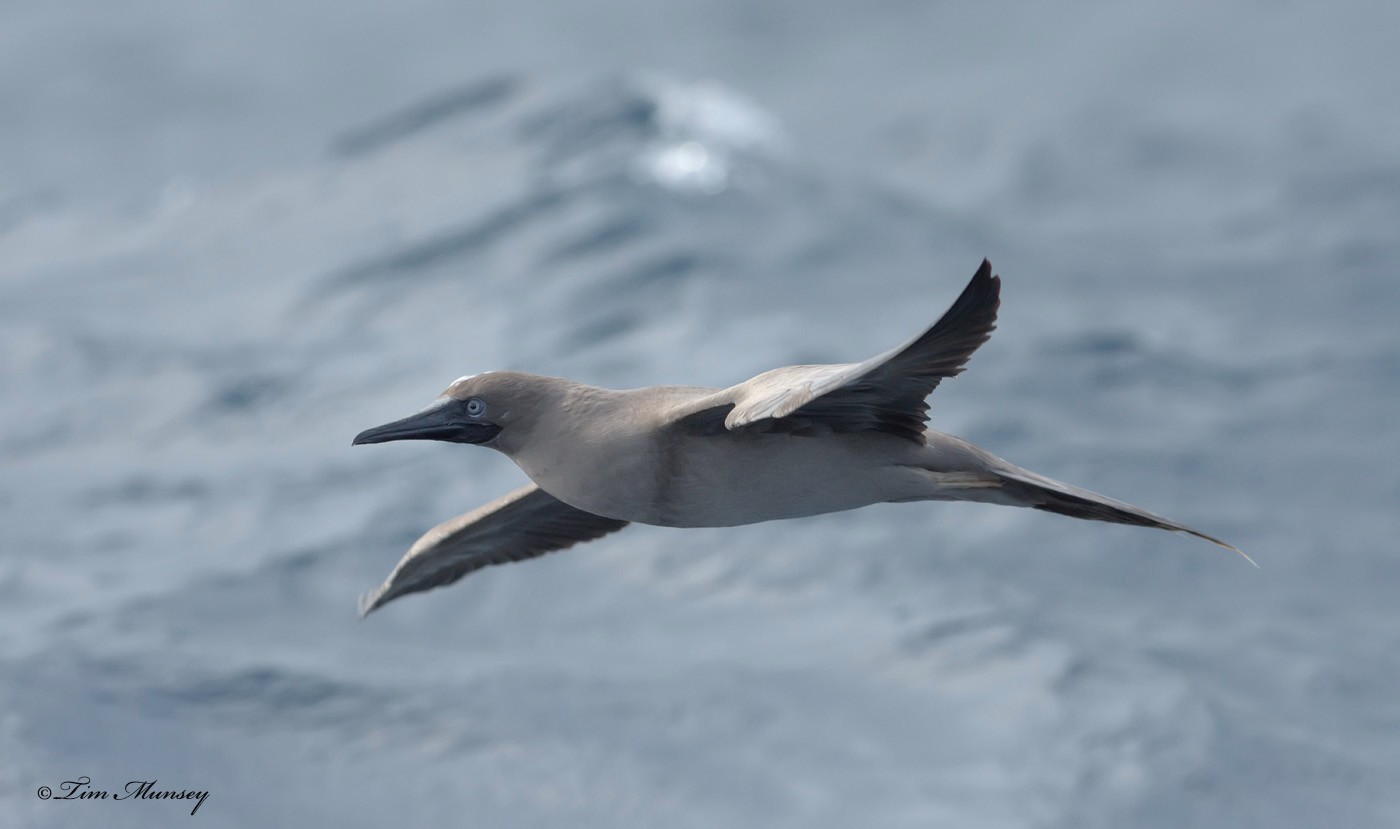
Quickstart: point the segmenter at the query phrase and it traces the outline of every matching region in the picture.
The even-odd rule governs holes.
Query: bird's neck
[[[510,457],[537,485],[556,497],[579,508],[614,517],[608,505],[619,500],[617,488],[627,489],[627,497],[644,504],[651,493],[631,490],[655,480],[647,470],[653,454],[653,433],[643,428],[646,420],[633,411],[634,397],[625,392],[575,385],[549,404],[536,409],[530,429],[517,440],[503,442],[495,447]],[[508,437],[512,429],[506,428],[500,438]]]
[[[618,392],[557,379],[540,377],[533,383],[529,401],[523,401],[496,443],[496,448],[523,465],[535,456],[545,457],[572,452],[571,448],[589,440],[589,436],[602,424],[613,418]]]

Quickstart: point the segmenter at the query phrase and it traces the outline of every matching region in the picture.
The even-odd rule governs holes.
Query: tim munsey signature
[[[135,780],[127,782],[122,791],[114,794],[105,790],[92,788],[90,777],[85,775],[76,779],[64,781],[59,784],[60,793],[56,794],[49,786],[40,786],[36,795],[43,800],[75,800],[196,800],[190,814],[194,815],[203,804],[208,795],[208,790],[156,790],[157,780]]]

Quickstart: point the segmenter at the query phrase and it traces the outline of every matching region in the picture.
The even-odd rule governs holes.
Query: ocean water
[[[0,7],[0,826],[250,826],[1237,827],[1400,827],[1400,124],[1394,3],[941,4],[739,3],[183,3],[11,3]],[[1188,537],[972,504],[891,505],[799,521],[692,532],[638,527],[562,554],[489,570],[357,620],[356,604],[425,528],[520,485],[523,476],[495,453],[444,444],[349,447],[355,432],[416,410],[460,374],[509,367],[618,387],[677,382],[723,386],[782,363],[858,360],[901,341],[941,314],[985,255],[1005,279],[1000,330],[932,400],[934,422],[1028,468],[1144,506],[1239,544],[1262,568]],[[36,792],[82,776],[115,793],[134,779],[209,793],[195,817],[185,801],[42,801]]]

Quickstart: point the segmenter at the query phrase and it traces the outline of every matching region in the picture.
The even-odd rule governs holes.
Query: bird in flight
[[[1001,281],[985,260],[962,293],[937,322],[907,343],[860,363],[779,367],[723,390],[679,385],[613,391],[563,379],[499,370],[457,379],[422,412],[357,434],[353,445],[415,439],[484,445],[507,455],[532,483],[428,531],[410,549],[383,584],[360,601],[362,616],[403,595],[451,584],[476,569],[543,555],[615,532],[632,522],[671,527],[726,527],[847,510],[881,502],[972,501],[1033,508],[1078,518],[1163,529],[1193,535],[1245,555],[1225,541],[1136,507],[1024,470],[962,439],[927,428],[928,396],[944,379],[956,376],[995,327]]]

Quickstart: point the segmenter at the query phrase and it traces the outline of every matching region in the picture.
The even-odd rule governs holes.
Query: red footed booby
[[[1193,535],[1245,555],[1225,541],[1139,508],[1024,470],[962,439],[927,428],[928,396],[945,379],[957,375],[995,327],[1001,281],[986,260],[957,299],[934,325],[905,344],[860,363],[780,367],[723,390],[679,385],[612,391],[562,379],[506,370],[458,378],[426,410],[358,434],[353,445],[423,439],[483,445],[504,453],[533,483],[432,529],[416,542],[381,587],[361,599],[362,616],[401,596],[449,584],[482,567],[534,557],[614,532],[633,522],[671,527],[723,527],[842,511],[882,502],[973,501],[1033,508],[1079,518],[1163,529]]]

